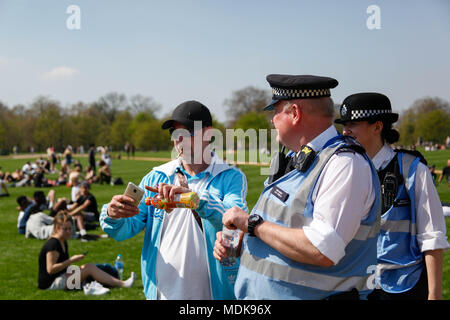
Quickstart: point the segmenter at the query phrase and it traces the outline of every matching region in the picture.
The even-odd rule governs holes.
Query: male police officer
[[[258,201],[250,215],[234,206],[224,214],[223,224],[231,228],[236,227],[246,232],[243,242],[240,268],[235,286],[235,294],[238,299],[353,299],[366,298],[373,288],[376,264],[376,243],[379,226],[380,200],[377,173],[363,149],[355,140],[339,135],[333,125],[334,109],[329,90],[339,83],[333,78],[305,75],[270,75],[266,78],[273,90],[273,100],[264,110],[274,110],[272,121],[278,133],[277,140],[293,151],[288,154],[291,158],[291,166],[284,175],[272,182],[267,181]],[[220,261],[226,254],[218,239],[215,244],[214,256]]]

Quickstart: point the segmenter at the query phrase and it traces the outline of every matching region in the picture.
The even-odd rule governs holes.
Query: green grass
[[[122,242],[118,242],[110,238],[84,243],[78,240],[68,240],[70,255],[80,254],[85,251],[90,251],[85,259],[77,263],[78,266],[87,263],[108,263],[113,264],[118,253],[122,253],[125,263],[125,277],[132,271],[136,272],[138,281],[132,289],[113,289],[109,294],[99,297],[85,296],[83,291],[73,291],[69,292],[37,290],[38,256],[44,240],[28,239],[17,233],[17,206],[15,199],[22,194],[32,197],[33,192],[38,189],[31,187],[22,188],[9,188],[10,198],[0,197],[0,246],[3,250],[0,259],[0,299],[144,299],[140,268],[140,258],[143,239],[143,232],[134,238]],[[116,160],[112,168],[113,176],[120,176],[125,181],[131,181],[139,183],[143,175],[150,171],[152,167],[161,164],[156,162],[125,160]],[[90,191],[96,196],[99,206],[109,201],[113,195],[122,193],[126,186],[114,186],[94,184]],[[0,159],[0,165],[5,171],[21,167],[27,160],[6,160]],[[57,197],[70,197],[70,188],[60,186],[55,188]],[[87,158],[79,158],[84,167],[87,163]],[[89,233],[103,233],[99,227],[96,231],[89,231]],[[45,187],[40,189],[46,191]]]
[[[85,251],[90,251],[85,259],[77,263],[77,265],[88,263],[113,263],[118,253],[122,253],[125,263],[124,275],[128,276],[131,271],[136,272],[137,281],[134,287],[130,289],[113,289],[105,296],[85,296],[83,291],[50,291],[37,289],[38,263],[38,256],[41,248],[44,244],[44,240],[28,239],[17,233],[17,205],[14,199],[23,194],[31,197],[36,188],[30,187],[22,188],[9,188],[10,197],[0,197],[0,247],[2,251],[0,257],[0,299],[26,299],[102,299],[121,300],[130,299],[145,299],[141,279],[140,260],[142,244],[144,236],[142,232],[134,238],[120,242],[114,240],[110,238],[91,242],[83,243],[78,240],[69,240],[69,255],[79,254]],[[136,160],[126,160],[122,152],[122,160],[113,159],[112,173],[114,177],[121,177],[126,184],[129,180],[139,184],[142,177],[154,167],[163,162],[159,162]],[[248,195],[247,199],[249,210],[253,208],[263,188],[263,183],[267,176],[260,175],[261,167],[240,165],[239,168],[246,174],[248,181]],[[125,186],[114,186],[93,184],[91,191],[96,197],[100,208],[105,203],[109,202],[113,195],[123,193]],[[450,299],[450,253],[446,252],[444,256],[443,294],[445,299]],[[7,157],[0,157],[0,165],[3,171],[11,171],[22,167],[27,160],[21,159],[14,160]],[[449,156],[447,152],[436,151],[430,155],[426,154],[430,163],[436,162],[437,169],[441,169]],[[438,190],[442,201],[450,202],[450,189],[443,185],[439,185]],[[170,157],[170,153],[159,152],[155,153],[138,153],[135,157]],[[70,188],[60,186],[55,188],[57,197],[70,197]],[[87,157],[78,157],[84,167],[87,163]],[[88,233],[103,233],[100,228],[94,231]],[[447,219],[447,231],[450,227],[450,220]]]

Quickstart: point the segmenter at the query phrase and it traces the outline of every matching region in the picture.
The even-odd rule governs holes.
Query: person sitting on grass
[[[9,192],[8,191],[4,180],[3,179],[5,175],[0,171],[0,197],[5,196],[9,196]]]
[[[38,207],[40,212],[41,211],[49,210],[49,216],[54,217],[59,210],[66,209],[68,199],[64,198],[60,198],[55,201],[56,197],[56,193],[54,189],[50,189],[46,197],[43,191],[39,190],[34,192],[33,197],[33,201]]]
[[[25,234],[27,221],[32,214],[39,212],[39,209],[37,205],[31,200],[24,195],[17,197],[17,202],[19,206],[18,209],[19,209],[18,222],[17,226],[19,235],[20,234]]]
[[[102,184],[104,182],[108,184],[112,183],[111,182],[111,176],[112,178],[111,170],[107,163],[105,161],[101,160],[99,162],[99,168],[100,166],[99,173],[99,183]]]
[[[45,176],[45,172],[43,168],[42,167],[38,167],[32,177],[34,185],[34,186],[39,188],[42,187],[51,187],[52,185]]]
[[[66,273],[70,265],[83,259],[86,256],[82,254],[75,255],[70,257],[67,240],[70,239],[72,232],[72,219],[68,213],[64,210],[57,213],[54,219],[54,230],[52,235],[42,248],[39,255],[38,289],[61,290],[68,289],[67,281],[71,274]],[[129,288],[134,284],[136,277],[134,272],[131,272],[131,277],[124,281],[118,279],[103,271],[94,264],[91,263],[80,266],[80,285],[90,277],[97,281],[103,285],[111,287],[118,287]]]
[[[449,187],[450,189],[450,159],[448,159],[447,162],[447,166],[443,168],[442,172],[439,178],[438,183],[442,183],[441,182],[445,176],[446,178],[447,183],[447,187]]]
[[[71,216],[76,220],[77,226],[80,231],[80,234],[82,238],[86,236],[85,222],[91,222],[98,221],[99,217],[99,214],[97,202],[95,196],[89,192],[90,186],[88,182],[84,181],[80,184],[79,196],[76,201],[71,207],[69,214]]]
[[[17,225],[19,234],[25,234],[25,238],[35,238],[41,240],[46,240],[53,232],[53,217],[56,213],[48,215],[41,211],[49,209],[44,204],[47,200],[43,192],[41,191],[36,191],[33,196],[33,200],[30,199],[23,195],[17,198],[17,202],[19,205],[18,209],[20,210],[18,218],[18,223]],[[61,206],[58,203],[58,207],[65,208],[65,202],[63,202]],[[73,236],[76,236],[74,229]]]
[[[65,186],[67,183],[67,178],[64,174],[63,171],[60,171],[58,174],[58,178],[56,182],[56,186],[60,186],[61,185]]]
[[[89,182],[91,184],[98,181],[99,178],[97,177],[95,173],[95,169],[90,165],[89,164],[86,168],[86,173],[85,180]]]
[[[72,187],[71,194],[71,201],[75,202],[77,198],[78,198],[80,186],[80,181],[82,181],[83,177],[81,173],[82,169],[81,165],[75,165],[75,170],[71,171],[69,175],[69,179],[68,186]]]

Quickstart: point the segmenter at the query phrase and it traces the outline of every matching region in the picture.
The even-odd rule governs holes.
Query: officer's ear
[[[291,106],[291,113],[294,126],[296,124],[300,121],[302,117],[302,113],[303,111],[300,105],[301,104],[295,103],[294,102]]]
[[[375,124],[375,128],[374,126],[375,132],[376,134],[380,134],[381,135],[383,128],[383,122],[381,121],[376,121]]]

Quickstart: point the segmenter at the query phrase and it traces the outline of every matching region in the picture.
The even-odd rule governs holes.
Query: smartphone
[[[124,195],[126,195],[134,199],[134,205],[137,207],[139,204],[141,200],[144,195],[144,190],[134,184],[135,183],[129,182],[127,187],[124,193]]]

